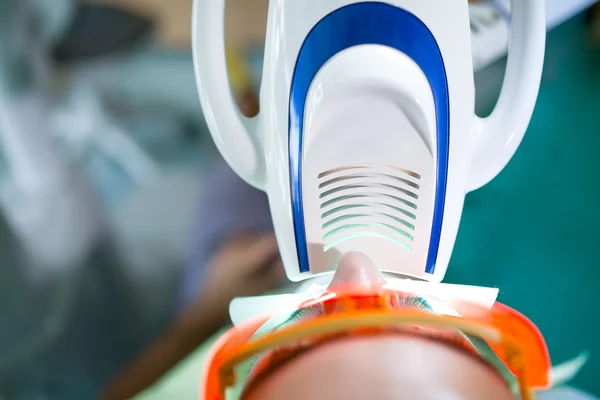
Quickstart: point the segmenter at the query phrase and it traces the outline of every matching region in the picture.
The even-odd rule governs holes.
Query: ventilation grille
[[[403,247],[410,252],[412,248],[413,236],[417,214],[420,175],[412,171],[392,166],[378,165],[353,165],[328,170],[317,175],[318,181],[324,249],[326,251],[348,239],[364,236],[379,237],[393,242]]]

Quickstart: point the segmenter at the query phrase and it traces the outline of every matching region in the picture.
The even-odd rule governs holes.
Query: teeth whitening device
[[[367,254],[381,270],[388,275],[437,284],[443,280],[456,237],[466,193],[484,186],[503,169],[518,148],[532,115],[540,83],[545,48],[545,13],[543,0],[513,0],[507,70],[499,100],[491,116],[482,119],[474,114],[475,96],[468,0],[393,0],[368,2],[345,0],[270,0],[259,115],[250,119],[243,117],[237,108],[228,83],[224,41],[224,0],[195,0],[193,16],[193,48],[196,77],[201,104],[216,145],[226,161],[246,182],[267,192],[275,228],[288,279],[302,281],[334,270],[341,255],[352,250]]]

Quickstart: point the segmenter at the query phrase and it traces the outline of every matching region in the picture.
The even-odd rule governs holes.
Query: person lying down
[[[200,390],[200,399],[240,399],[244,400],[357,399],[399,400],[406,399],[484,399],[489,400],[534,399],[537,391],[549,389],[552,383],[550,359],[543,339],[535,326],[521,314],[497,302],[489,311],[473,304],[453,303],[461,317],[449,316],[446,306],[435,299],[390,289],[384,277],[368,257],[360,253],[348,253],[343,256],[327,289],[286,316],[277,315],[245,321],[228,331],[214,346],[208,357]],[[588,398],[574,391],[563,390],[558,398],[566,400]],[[547,393],[539,398],[550,398]]]
[[[515,311],[499,304],[495,309],[496,317],[501,316],[512,324],[524,321],[524,330],[533,345],[514,348],[501,343],[495,348],[504,358],[495,356],[485,339],[491,332],[504,332],[506,325],[490,325],[491,318],[475,314],[467,327],[455,327],[456,321],[444,317],[439,303],[432,299],[385,290],[384,278],[363,254],[347,254],[340,262],[328,291],[341,296],[330,299],[324,297],[284,315],[239,325],[217,340],[207,358],[205,341],[229,321],[229,303],[232,298],[257,295],[272,289],[285,278],[271,224],[266,195],[240,180],[221,159],[215,165],[198,217],[201,235],[195,236],[189,269],[183,281],[181,316],[173,328],[157,341],[102,398],[109,399],[130,398],[141,389],[146,389],[138,400],[154,400],[168,398],[195,399],[339,399],[513,399],[538,393],[538,398],[545,400],[589,400],[594,398],[570,388],[561,388],[543,391],[552,382],[555,386],[572,376],[585,361],[583,357],[560,369],[562,376],[548,381],[549,366],[545,345],[532,325]],[[407,321],[405,313],[418,313],[419,323]],[[264,349],[248,346],[261,338]],[[524,368],[518,377],[510,370],[518,368]],[[519,361],[519,353],[529,355],[524,362]],[[363,320],[359,311],[367,313],[370,319]],[[201,369],[205,375],[198,386]]]

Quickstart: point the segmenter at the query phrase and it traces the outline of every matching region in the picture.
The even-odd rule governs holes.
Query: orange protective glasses
[[[236,384],[236,367],[246,361],[259,355],[263,355],[262,363],[257,364],[258,372],[254,371],[253,375],[263,377],[276,366],[328,340],[349,335],[372,335],[382,332],[396,331],[415,332],[426,335],[436,332],[433,336],[460,346],[469,351],[475,351],[467,341],[456,340],[457,336],[440,334],[440,332],[460,332],[466,336],[482,338],[495,354],[515,377],[519,386],[518,390],[522,400],[534,399],[535,391],[547,389],[551,386],[550,377],[551,363],[545,342],[540,332],[532,322],[514,309],[497,302],[489,309],[473,303],[457,302],[451,305],[460,315],[440,315],[405,304],[398,306],[399,298],[419,297],[414,293],[401,293],[380,286],[367,291],[345,290],[327,291],[317,298],[303,303],[300,308],[320,307],[323,314],[261,335],[254,335],[273,316],[261,316],[245,322],[231,329],[217,341],[209,354],[201,388],[201,400],[225,400],[226,389]]]

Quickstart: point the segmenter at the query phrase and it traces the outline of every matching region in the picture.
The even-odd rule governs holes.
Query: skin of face
[[[498,373],[471,354],[445,343],[423,337],[398,333],[378,336],[346,338],[326,343],[284,364],[245,395],[243,400],[351,400],[355,399],[392,400],[509,400],[514,399],[507,385]],[[371,282],[381,282],[383,278],[370,259],[360,253],[350,253],[341,258],[329,289],[351,283],[358,286],[367,285]]]

